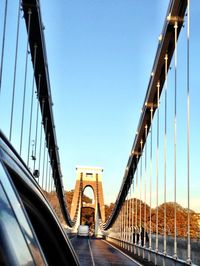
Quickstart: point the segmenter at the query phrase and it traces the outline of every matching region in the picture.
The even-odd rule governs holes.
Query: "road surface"
[[[85,238],[81,238],[74,237],[71,241],[74,248],[79,259],[80,263],[81,266],[92,265],[90,266],[107,265],[130,265],[135,266],[142,265],[131,258],[125,255],[105,241],[104,240],[89,238],[91,239]]]

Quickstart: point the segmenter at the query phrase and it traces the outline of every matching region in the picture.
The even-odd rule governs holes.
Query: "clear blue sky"
[[[114,201],[121,185],[122,179],[137,128],[140,115],[158,43],[158,38],[162,30],[169,2],[168,0],[79,0],[40,0],[41,4],[43,23],[45,27],[45,35],[51,86],[54,105],[54,115],[65,189],[70,190],[74,188],[76,175],[74,168],[78,165],[98,166],[104,168],[103,181],[104,196],[106,203]],[[200,139],[199,141],[200,124],[198,116],[198,99],[200,83],[200,76],[198,72],[200,57],[199,49],[200,41],[196,25],[200,25],[200,5],[198,0],[191,0],[191,7],[191,136],[191,176],[192,208],[200,211],[200,199],[199,195],[200,181],[199,170],[197,166],[199,159]],[[185,95],[186,87],[185,73],[186,69],[186,27],[180,37],[178,57],[178,123],[178,150],[177,154],[179,162],[177,167],[178,185],[184,187],[178,191],[178,201],[185,205],[186,189],[185,149],[186,125],[179,122],[186,117],[186,99]],[[169,126],[169,134],[172,140],[168,148],[168,164],[173,166],[173,102],[172,98],[174,79],[173,65],[169,75]],[[168,167],[168,201],[173,201],[173,167]],[[162,187],[163,159],[160,157],[160,184]],[[5,87],[12,87],[8,76],[4,75],[4,81]],[[14,43],[14,38],[11,34],[7,47]],[[11,93],[4,90],[5,94],[3,97],[10,97]],[[163,104],[161,104],[161,122],[163,119]],[[7,56],[14,57],[14,48]],[[159,142],[163,143],[162,129]],[[0,109],[7,108],[7,104],[1,105]],[[164,146],[161,143],[160,155]],[[9,65],[7,70],[6,74],[11,69]],[[16,127],[15,135],[19,134]],[[20,34],[26,36],[25,31]],[[19,72],[23,66],[19,65]],[[14,22],[10,19],[9,25]],[[2,22],[0,30],[2,34]],[[21,45],[25,46],[24,40]],[[159,191],[162,197],[162,190]]]
[[[149,1],[106,1],[63,1],[58,5],[57,1],[48,1],[42,0],[41,4],[44,24],[52,91],[54,103],[54,112],[63,174],[67,189],[72,189],[75,184],[75,165],[90,165],[104,167],[103,183],[106,202],[113,201],[118,193],[135,134],[145,94],[148,81],[157,47],[158,37],[162,29],[168,1],[156,1],[152,6]]]
[[[109,0],[93,1],[89,0],[79,1],[60,1],[60,5],[55,1],[42,0],[41,4],[44,23],[53,98],[55,103],[54,110],[60,154],[64,179],[67,189],[73,188],[75,183],[75,165],[89,165],[100,166],[104,168],[103,182],[106,202],[113,201],[118,193],[140,116],[140,110],[142,106],[158,43],[158,37],[162,30],[169,1],[165,0],[148,1],[124,0]],[[199,5],[197,9],[197,1],[192,1],[192,34],[195,27],[194,22],[199,14]],[[191,46],[197,46],[196,38],[193,33],[191,40]],[[180,46],[180,54],[185,48],[184,44]],[[194,170],[193,175],[200,175]],[[184,43],[185,31],[182,38]],[[183,78],[179,78],[181,83]],[[195,141],[199,146],[199,141]],[[194,104],[195,99],[192,98]]]

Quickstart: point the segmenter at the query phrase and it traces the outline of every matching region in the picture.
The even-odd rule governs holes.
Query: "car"
[[[77,236],[79,237],[83,236],[84,237],[89,237],[89,226],[87,225],[79,225],[78,228],[77,232]]]
[[[78,259],[71,244],[58,219],[37,182],[25,164],[6,138],[0,130],[0,218],[0,265],[79,265]]]

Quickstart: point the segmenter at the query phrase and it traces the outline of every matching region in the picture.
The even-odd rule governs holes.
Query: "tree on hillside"
[[[114,207],[114,203],[110,203],[109,207],[108,205],[105,205],[105,220],[109,220],[108,219]]]
[[[141,218],[141,226],[145,226],[149,232],[150,228],[150,207],[146,204],[138,199],[134,198],[124,202],[125,209],[123,215],[125,215],[125,219],[130,219],[130,224],[140,226],[140,216]],[[187,237],[187,223],[188,211],[180,205],[176,203],[177,231],[177,235],[180,237]],[[166,231],[167,235],[174,235],[174,206],[175,206],[173,202],[167,202],[166,205]],[[200,238],[200,234],[199,215],[190,209],[190,236],[193,238]],[[63,223],[64,219],[61,211],[56,192],[47,193],[45,190],[44,193],[55,211],[60,221]],[[165,204],[161,204],[158,208],[158,233],[162,235],[164,234],[164,216]],[[151,227],[152,233],[156,233],[156,217],[157,209],[152,207],[151,212]],[[72,190],[70,191],[65,191],[65,199],[67,206],[68,210],[70,211],[74,191]],[[93,223],[93,212],[89,208],[85,208],[84,212],[84,222]],[[112,212],[114,206],[114,202],[109,205],[105,205],[105,219],[107,220]],[[92,199],[84,195],[83,196],[84,202],[91,203]],[[145,216],[145,209],[146,211],[146,224],[144,218]],[[140,214],[140,208],[141,210],[141,217]],[[137,210],[137,216],[136,213],[136,208]]]

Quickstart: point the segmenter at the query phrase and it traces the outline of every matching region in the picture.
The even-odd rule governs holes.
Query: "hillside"
[[[180,205],[176,203],[177,217],[177,235],[181,237],[187,237],[187,210]],[[174,203],[169,201],[166,205],[166,229],[168,235],[174,235]],[[191,210],[190,211],[190,234],[192,238],[200,238],[200,218],[198,214]],[[44,192],[46,196],[56,213],[60,221],[64,224],[64,221],[59,205],[57,197],[55,192],[48,193]],[[136,214],[136,199],[132,199],[132,201],[128,200],[129,209],[131,208],[134,214],[133,220],[135,225],[137,219],[138,226],[140,222],[140,199],[137,200],[137,217]],[[164,209],[165,205],[161,204],[158,208],[158,230],[159,234],[164,234]],[[152,232],[155,233],[156,231],[156,208],[151,208],[151,222]],[[73,195],[73,190],[65,192],[65,199],[69,212],[71,206]],[[109,206],[105,204],[105,216],[107,220],[112,211],[114,205],[112,202]],[[148,229],[150,225],[150,207],[146,204],[146,223]],[[84,223],[87,219],[91,221],[91,217],[93,214],[90,209],[84,211]],[[145,205],[141,200],[141,220],[142,226],[144,223]],[[84,195],[84,201],[90,203],[93,201],[91,199]]]

